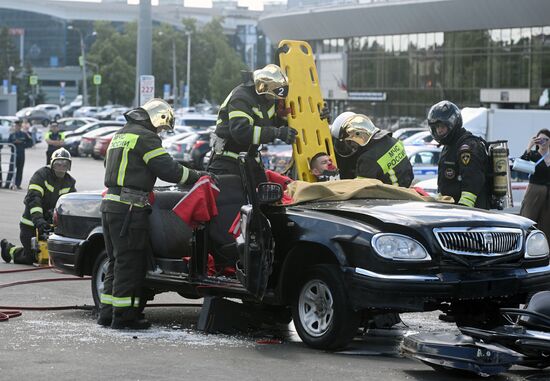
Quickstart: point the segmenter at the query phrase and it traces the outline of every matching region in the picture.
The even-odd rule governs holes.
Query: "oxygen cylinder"
[[[491,146],[491,157],[493,169],[493,187],[492,192],[495,197],[499,198],[506,197],[508,190],[508,175],[509,151],[506,143],[500,142]]]

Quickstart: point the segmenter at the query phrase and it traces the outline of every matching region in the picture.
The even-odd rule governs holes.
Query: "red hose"
[[[9,273],[15,273],[22,272],[35,271],[47,269],[51,269],[54,267],[52,266],[46,266],[44,267],[37,267],[20,269],[8,270],[4,270],[0,271],[0,274]]]

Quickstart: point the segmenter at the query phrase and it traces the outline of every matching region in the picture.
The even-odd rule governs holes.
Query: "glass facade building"
[[[310,41],[317,53],[343,53],[347,60],[347,76],[345,85],[348,92],[373,92],[386,94],[386,102],[372,102],[347,99],[346,107],[351,107],[379,118],[391,118],[406,116],[425,118],[427,106],[435,103],[442,99],[449,99],[461,107],[480,106],[480,89],[491,88],[519,88],[530,89],[530,104],[521,105],[511,105],[503,107],[538,107],[538,100],[543,90],[550,87],[550,26],[538,27],[515,28],[488,30],[424,33],[381,36],[366,36],[316,41]]]

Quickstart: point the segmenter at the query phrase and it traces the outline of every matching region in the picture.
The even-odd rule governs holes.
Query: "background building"
[[[46,102],[59,103],[61,91],[67,103],[81,92],[82,75],[78,60],[81,54],[79,34],[66,28],[71,24],[76,24],[83,34],[86,50],[94,43],[93,22],[97,20],[110,21],[119,26],[138,19],[139,5],[128,5],[126,0],[104,0],[100,2],[80,2],[57,0],[1,0],[0,5],[0,28],[8,27],[17,48],[21,65],[31,64],[35,73],[38,77],[40,89],[46,96]],[[271,44],[257,28],[257,20],[261,13],[238,6],[237,0],[214,1],[212,8],[185,8],[183,0],[160,0],[158,5],[152,7],[152,17],[155,24],[166,23],[178,28],[182,28],[182,18],[195,18],[199,27],[209,22],[215,17],[223,17],[224,32],[245,63],[252,69],[263,65],[271,58]],[[273,3],[269,8],[276,9],[277,5]],[[0,73],[5,78],[8,73]],[[89,74],[93,73],[92,67]]]
[[[461,106],[493,105],[512,108],[538,108],[542,91],[550,86],[550,1],[542,0],[360,0],[341,1],[289,0],[287,10],[261,16],[259,25],[271,40],[294,39],[309,41],[316,55],[321,85],[325,96],[337,112],[349,108],[374,116],[384,125],[392,124],[400,117],[413,117],[424,118],[430,105],[442,99],[452,100]]]

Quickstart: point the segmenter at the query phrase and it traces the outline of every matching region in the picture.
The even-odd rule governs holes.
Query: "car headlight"
[[[538,258],[547,256],[549,253],[549,247],[548,242],[543,231],[535,230],[528,235],[526,242],[526,246],[525,253],[524,257],[528,259],[531,258]]]
[[[417,241],[409,237],[403,235],[390,233],[381,233],[373,236],[371,243],[375,253],[384,258],[392,260],[403,261],[428,261],[432,259],[424,247]]]

